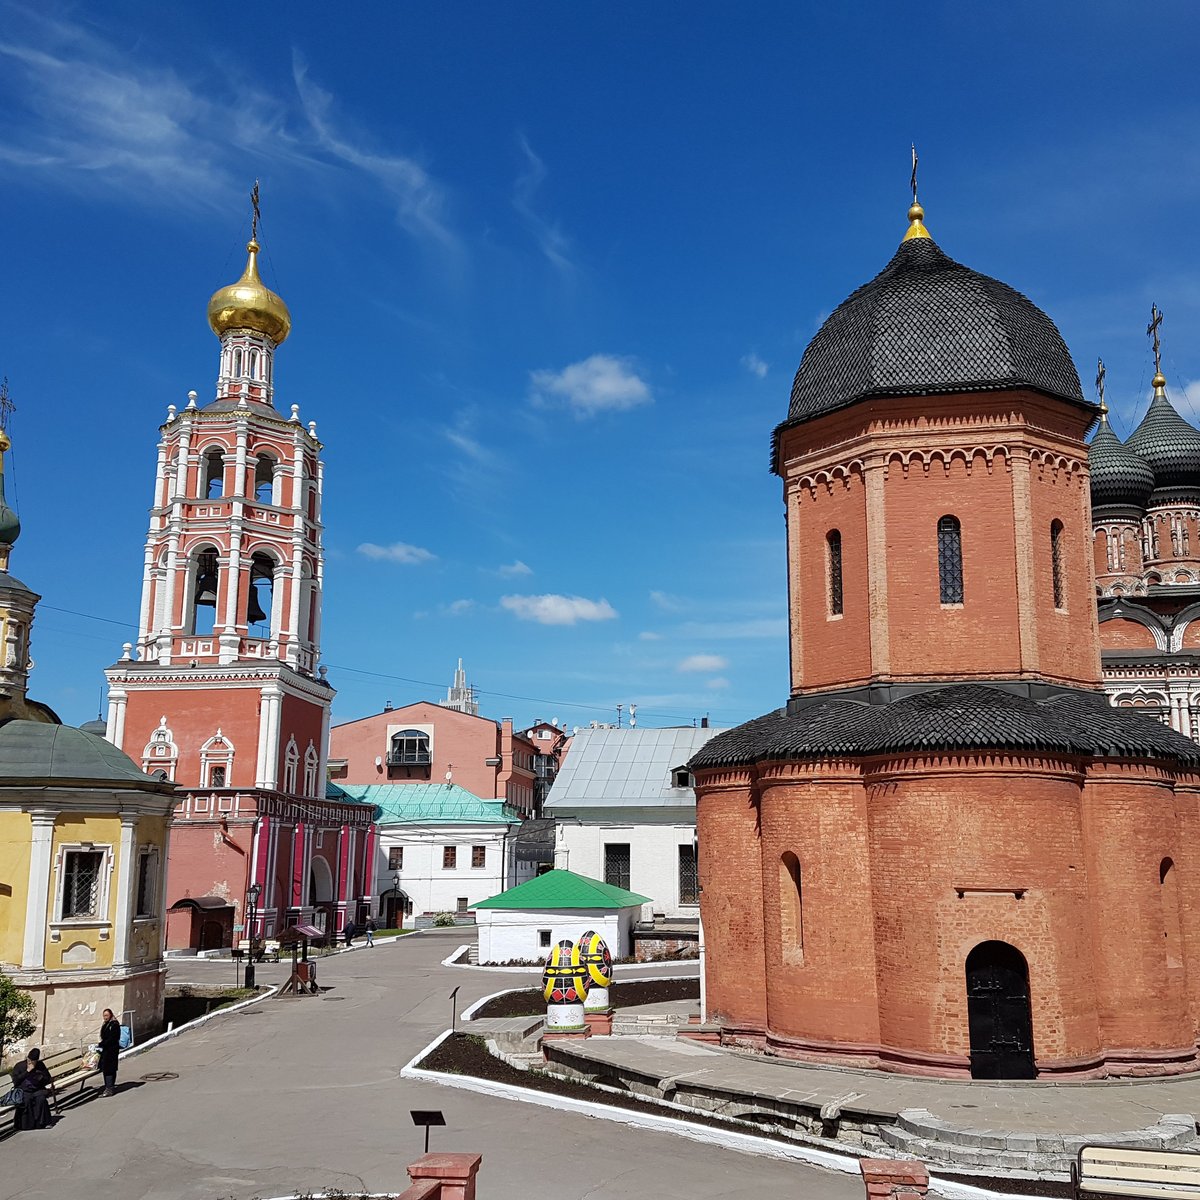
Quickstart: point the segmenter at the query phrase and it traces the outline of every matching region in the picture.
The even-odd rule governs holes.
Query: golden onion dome
[[[283,300],[264,285],[258,272],[257,257],[260,247],[257,241],[252,239],[247,245],[249,255],[246,267],[240,279],[214,293],[208,304],[208,319],[213,330],[219,336],[232,329],[251,329],[266,335],[278,346],[288,337],[291,326],[290,312]]]

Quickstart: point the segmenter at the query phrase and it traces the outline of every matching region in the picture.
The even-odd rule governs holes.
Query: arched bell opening
[[[967,957],[965,965],[971,1070],[972,1079],[1031,1079],[1037,1076],[1034,1056],[1031,1006],[1028,965],[1024,956],[1016,947],[1002,941],[986,941],[973,948]]]
[[[246,615],[249,637],[268,638],[272,635],[272,618],[274,602],[274,579],[275,563],[266,553],[254,553],[251,558],[250,576]]]
[[[222,498],[224,494],[224,455],[222,450],[217,447],[203,454],[202,467],[201,496],[206,499]]]
[[[212,547],[204,547],[195,554],[192,568],[190,630],[194,636],[210,636],[215,632],[219,584],[219,567],[217,550]]]
[[[255,464],[254,497],[257,502],[263,504],[277,504],[276,489],[276,461],[267,454],[260,454],[256,457]]]

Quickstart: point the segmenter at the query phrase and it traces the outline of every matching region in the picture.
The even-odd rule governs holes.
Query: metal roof
[[[1081,757],[1134,756],[1192,765],[1200,764],[1200,748],[1189,738],[1132,709],[1112,707],[1103,695],[1063,692],[1038,701],[982,684],[962,684],[923,691],[880,706],[836,698],[816,700],[789,714],[784,708],[729,731],[696,754],[692,767],[745,766],[764,760],[809,759],[845,756],[862,757],[908,750],[1040,750]]]
[[[506,891],[470,906],[474,908],[529,910],[558,909],[592,909],[613,910],[637,906],[650,901],[648,897],[566,870],[559,869],[547,872]]]
[[[68,782],[134,785],[159,791],[173,792],[175,786],[149,776],[130,757],[102,738],[73,727],[23,719],[12,719],[0,725],[0,785],[36,779],[64,783]]]
[[[667,807],[694,805],[695,799],[692,788],[672,786],[672,770],[685,766],[695,753],[721,729],[684,727],[680,728],[582,729],[575,735],[544,806],[549,811],[574,807],[627,807],[644,806]]]
[[[499,799],[482,799],[456,784],[434,783],[387,784],[360,785],[341,783],[337,786],[351,799],[375,805],[375,821],[380,825],[397,824],[515,824],[521,821],[520,814]]]

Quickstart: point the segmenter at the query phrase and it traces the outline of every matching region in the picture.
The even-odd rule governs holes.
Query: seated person
[[[49,1096],[54,1087],[52,1078],[41,1057],[39,1048],[32,1048],[25,1059],[14,1067],[11,1073],[12,1085],[23,1093],[23,1102],[14,1109],[14,1126],[15,1130],[47,1128],[53,1124],[49,1104]]]

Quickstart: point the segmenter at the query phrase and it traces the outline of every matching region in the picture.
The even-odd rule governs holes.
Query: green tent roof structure
[[[376,808],[375,819],[378,824],[489,824],[504,825],[520,823],[520,814],[500,799],[484,799],[455,784],[433,783],[373,784],[367,785],[341,783],[337,786],[347,799],[370,804]]]
[[[557,869],[545,873],[492,897],[472,905],[473,909],[543,910],[548,909],[598,909],[613,910],[636,906],[649,902],[649,898],[612,885],[565,870]]]

